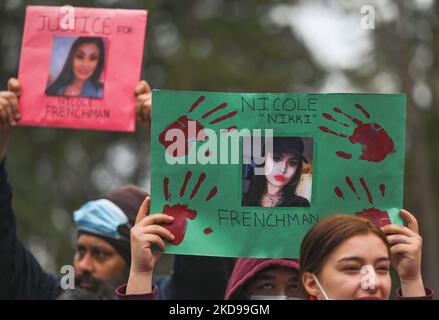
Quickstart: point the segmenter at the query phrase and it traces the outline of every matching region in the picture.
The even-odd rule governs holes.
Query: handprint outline
[[[171,194],[169,189],[170,179],[166,176],[163,180],[163,194],[167,203],[164,206],[162,211],[163,213],[174,217],[174,222],[162,226],[173,233],[175,237],[175,239],[169,243],[175,245],[179,245],[184,239],[186,231],[188,220],[195,220],[198,214],[197,211],[189,208],[187,204],[179,203],[170,206],[171,198]],[[180,200],[183,200],[185,196],[187,188],[192,176],[192,171],[186,171],[185,178],[180,188],[178,195]],[[206,173],[202,172],[199,176],[194,187],[193,188],[189,198],[190,201],[197,195],[202,185],[206,178]],[[206,202],[209,201],[217,195],[218,191],[217,186],[213,186],[210,190],[205,199]],[[204,228],[204,234],[209,234],[213,232],[212,227]]]
[[[393,140],[384,128],[376,122],[370,121],[371,117],[369,113],[365,108],[358,104],[354,105],[363,115],[369,122],[364,122],[346,113],[338,107],[333,108],[334,112],[343,115],[351,121],[356,126],[351,136],[333,130],[325,126],[319,126],[319,129],[325,133],[334,135],[349,140],[351,144],[359,144],[361,147],[361,154],[358,159],[376,163],[384,160],[390,154],[396,152]],[[322,116],[328,120],[336,123],[346,128],[351,128],[351,125],[347,123],[339,121],[332,115],[328,113],[323,113]],[[353,155],[344,151],[337,151],[336,156],[346,159],[351,159]]]
[[[228,107],[228,102],[223,102],[204,113],[198,120],[189,118],[187,115],[183,115],[166,126],[164,130],[159,135],[159,141],[165,148],[168,152],[169,146],[179,141],[177,139],[167,140],[167,133],[171,130],[175,129],[180,130],[185,135],[183,140],[185,145],[181,148],[177,148],[173,149],[172,157],[177,157],[186,156],[195,141],[204,141],[206,137],[204,131],[205,127],[199,120],[203,119],[207,120],[209,125],[214,125],[235,117],[239,111],[234,110],[212,120],[208,119],[213,116],[218,112]],[[196,109],[205,101],[206,97],[202,94],[191,106],[188,111],[189,115]],[[225,129],[226,132],[238,129],[236,125],[232,125]],[[191,126],[191,123],[193,130],[190,130]]]
[[[355,212],[355,215],[361,217],[368,219],[378,226],[383,227],[384,225],[391,224],[391,220],[389,215],[387,211],[383,211],[375,207],[373,198],[365,179],[360,176],[359,181],[365,192],[367,196],[368,201],[373,207],[366,208],[360,211]],[[362,200],[352,180],[348,175],[345,178],[346,183],[350,189],[356,196],[358,200]],[[345,200],[343,191],[339,186],[335,186],[334,191],[335,195],[339,198]],[[382,182],[379,186],[379,189],[383,198],[385,195],[385,186]]]

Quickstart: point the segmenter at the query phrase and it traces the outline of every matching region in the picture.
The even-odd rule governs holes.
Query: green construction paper
[[[372,208],[388,213],[392,223],[402,224],[399,212],[403,204],[403,189],[406,111],[406,99],[404,94],[286,94],[198,92],[153,90],[153,103],[151,139],[152,156],[151,185],[151,213],[165,212],[165,206],[188,205],[187,225],[182,242],[177,245],[167,244],[166,253],[216,256],[298,258],[301,241],[308,230],[321,218],[334,213],[354,214]],[[273,136],[302,137],[312,149],[304,152],[312,166],[312,191],[309,196],[311,207],[276,207],[242,206],[243,174],[242,159],[243,139],[239,139],[239,164],[202,164],[194,157],[194,150],[204,154],[204,147],[216,137],[209,137],[208,142],[192,140],[191,153],[177,158],[186,164],[169,164],[166,158],[166,148],[160,141],[160,134],[180,117],[180,123],[185,122],[183,116],[197,121],[206,128],[213,129],[219,138],[221,129],[236,127],[235,133],[245,129],[273,129]],[[359,127],[390,138],[394,146],[378,153],[373,147],[382,146],[382,140],[368,139],[372,142],[352,143],[349,137],[360,131]],[[225,154],[219,147],[211,151],[210,155]],[[189,163],[190,156],[198,161],[195,165]],[[188,172],[192,172],[185,187],[184,182]],[[194,191],[201,175],[199,190]],[[208,194],[215,194],[215,186],[217,193],[207,201]],[[369,197],[363,184],[368,188]],[[349,178],[353,188],[348,185]],[[330,130],[340,135],[331,134]],[[223,122],[217,119],[223,117]]]

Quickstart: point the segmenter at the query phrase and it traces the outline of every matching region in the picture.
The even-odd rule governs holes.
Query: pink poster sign
[[[131,10],[40,6],[27,6],[19,71],[19,78],[22,88],[22,94],[20,98],[21,116],[20,125],[123,131],[135,131],[135,100],[134,89],[140,78],[147,17],[147,10]]]

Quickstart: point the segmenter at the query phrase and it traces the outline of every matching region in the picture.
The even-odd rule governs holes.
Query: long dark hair
[[[75,78],[72,65],[74,56],[77,49],[82,45],[88,43],[93,43],[98,47],[99,51],[99,59],[97,67],[92,75],[89,80],[95,88],[95,89],[99,89],[101,85],[99,81],[100,76],[104,66],[105,52],[105,48],[103,40],[101,37],[78,37],[74,42],[70,50],[62,70],[60,74],[56,80],[46,89],[45,93],[48,95],[57,95],[60,88],[64,87],[71,83]]]
[[[253,178],[252,176],[249,189],[244,197],[243,202],[243,206],[259,206],[262,195],[266,192],[267,180],[266,175],[257,175],[253,173]],[[303,142],[300,138],[278,137],[273,137],[273,157],[281,156],[285,154],[297,154],[297,149],[292,139],[296,140],[300,139],[303,145]],[[296,171],[292,179],[282,188],[283,195],[280,203],[295,195],[298,185],[299,185],[303,167],[303,159],[299,156],[299,160]],[[264,145],[262,145],[262,156],[266,156]],[[265,166],[265,161],[262,165],[254,165],[261,168]]]

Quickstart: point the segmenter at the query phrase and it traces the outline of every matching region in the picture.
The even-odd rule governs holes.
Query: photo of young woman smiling
[[[73,43],[61,72],[57,79],[50,84],[46,90],[46,95],[67,96],[77,96],[95,98],[102,98],[103,94],[103,88],[100,78],[104,67],[105,49],[103,38],[97,37],[78,37]]]

